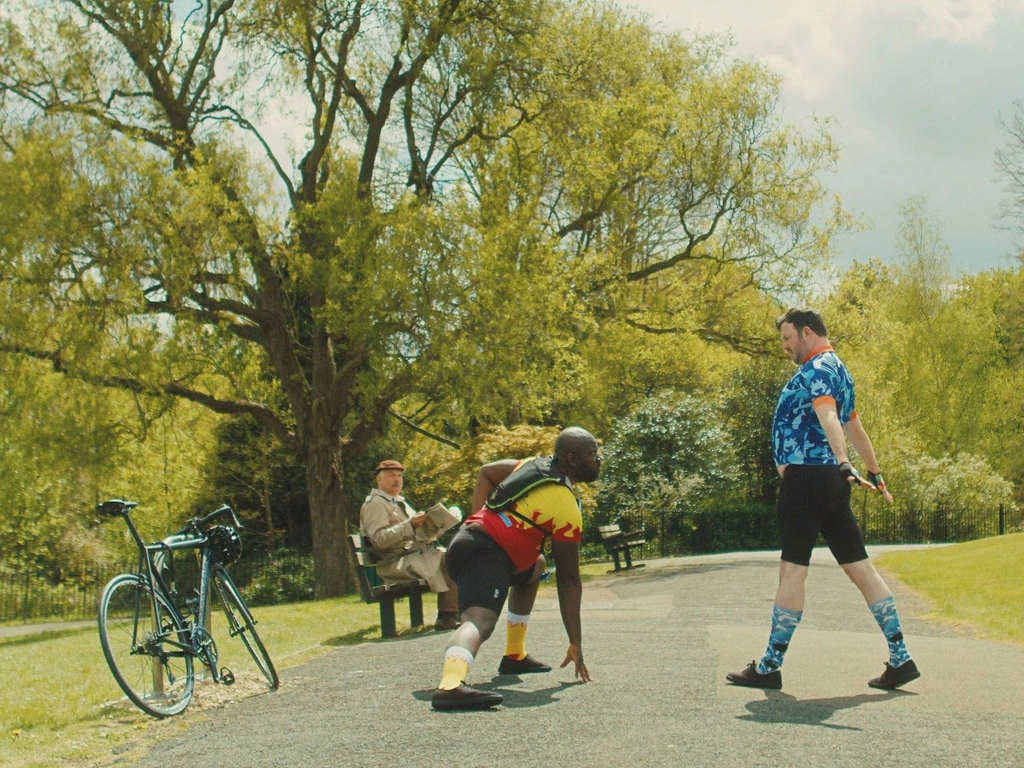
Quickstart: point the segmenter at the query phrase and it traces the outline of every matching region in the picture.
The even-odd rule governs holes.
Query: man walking
[[[583,658],[580,613],[582,586],[579,571],[579,549],[583,522],[574,484],[597,480],[601,468],[597,440],[586,430],[572,426],[557,435],[553,456],[522,460],[509,459],[488,463],[479,470],[473,498],[474,514],[467,518],[448,548],[447,565],[457,585],[462,625],[449,638],[439,685],[432,697],[432,707],[441,710],[485,709],[502,703],[501,694],[473,689],[463,683],[482,643],[492,635],[507,597],[509,602],[505,653],[498,670],[503,676],[548,672],[551,667],[527,654],[525,644],[527,628],[545,563],[541,550],[549,537],[556,567],[559,605],[569,644],[562,668],[573,662],[576,676],[586,683],[591,680]]]
[[[816,310],[792,307],[776,321],[784,350],[800,367],[780,394],[773,421],[772,444],[775,463],[782,478],[777,505],[777,517],[782,545],[779,581],[773,612],[770,638],[764,656],[741,671],[727,674],[727,680],[735,685],[771,689],[782,688],[781,666],[791,639],[802,616],[811,551],[820,531],[837,561],[862,594],[887,641],[890,655],[883,674],[869,681],[869,687],[893,690],[921,676],[907,650],[892,593],[867,557],[862,535],[850,506],[851,484],[877,489],[890,504],[893,500],[885,485],[870,440],[856,413],[853,379],[829,343],[824,322]],[[847,437],[867,468],[869,482],[850,465],[846,442]]]

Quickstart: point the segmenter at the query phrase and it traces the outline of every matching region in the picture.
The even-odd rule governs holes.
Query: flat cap
[[[395,469],[404,472],[405,469],[402,464],[395,460],[389,459],[381,462],[377,467],[375,471],[375,474],[384,470]]]

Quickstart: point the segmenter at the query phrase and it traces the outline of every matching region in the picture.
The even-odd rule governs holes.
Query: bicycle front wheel
[[[226,570],[221,565],[217,565],[213,573],[213,581],[227,620],[229,635],[240,639],[267,682],[271,690],[276,690],[279,685],[278,675],[262,641],[255,628],[255,621]]]
[[[179,714],[189,705],[194,686],[193,658],[184,648],[189,646],[188,633],[170,609],[162,595],[154,596],[146,580],[137,574],[121,574],[110,581],[102,596],[98,620],[101,645],[109,667],[117,683],[132,702],[148,714],[160,718]]]

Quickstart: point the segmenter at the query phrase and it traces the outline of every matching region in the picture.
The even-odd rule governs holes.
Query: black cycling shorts
[[[481,607],[500,613],[505,604],[510,586],[525,586],[530,583],[534,568],[521,572],[515,572],[511,559],[488,534],[472,528],[462,528],[452,540],[447,549],[446,561],[449,574],[458,587],[458,607],[460,614],[470,607]]]
[[[781,560],[804,566],[809,566],[812,549],[820,532],[840,565],[856,562],[867,558],[863,537],[850,506],[851,485],[840,473],[837,465],[811,465],[791,464],[786,467],[779,492],[777,504],[777,518],[782,546]]]

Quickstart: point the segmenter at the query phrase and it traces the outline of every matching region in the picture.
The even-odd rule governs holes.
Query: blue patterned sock
[[[869,606],[872,613],[887,641],[890,654],[890,666],[897,667],[910,660],[910,655],[906,648],[897,610],[893,596],[891,595]]]
[[[773,609],[771,634],[766,651],[757,668],[758,674],[767,674],[776,670],[782,666],[783,660],[793,634],[802,617],[802,611],[795,611],[783,608],[776,605]]]

